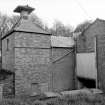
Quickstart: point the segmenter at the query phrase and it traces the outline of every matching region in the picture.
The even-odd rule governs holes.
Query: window
[[[31,89],[34,94],[34,92],[38,93],[43,92],[47,92],[48,90],[48,83],[32,83],[31,85]]]
[[[9,39],[7,39],[7,52],[9,49]]]

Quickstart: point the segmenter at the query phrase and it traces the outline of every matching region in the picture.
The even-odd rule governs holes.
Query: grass
[[[21,98],[8,99],[4,99],[0,101],[0,105],[105,105],[105,97],[101,95],[94,95],[90,94],[92,95],[86,94],[81,94],[81,93],[77,95],[68,95],[56,98],[52,98],[45,100],[40,100],[32,99],[31,97],[25,96]]]

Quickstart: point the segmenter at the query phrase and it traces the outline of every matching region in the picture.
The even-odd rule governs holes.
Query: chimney
[[[28,19],[28,15],[35,9],[27,5],[25,6],[20,6],[22,5],[18,6],[17,6],[14,11],[14,12],[19,13],[20,13],[20,17],[23,19]]]

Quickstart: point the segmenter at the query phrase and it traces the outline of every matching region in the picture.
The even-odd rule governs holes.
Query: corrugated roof
[[[72,37],[68,37],[56,36],[51,36],[51,46],[54,47],[73,47],[75,43]]]

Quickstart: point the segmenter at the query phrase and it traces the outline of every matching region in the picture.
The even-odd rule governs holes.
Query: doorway
[[[81,77],[77,77],[78,81],[78,85],[79,87],[77,88],[96,88],[96,80],[94,79],[85,78]]]
[[[90,88],[97,88],[97,74],[96,61],[96,57],[95,52],[91,52],[89,53],[77,53],[76,57],[76,61],[77,65],[76,64],[77,68],[76,66],[77,76],[78,84],[78,88],[85,88],[83,87]]]

